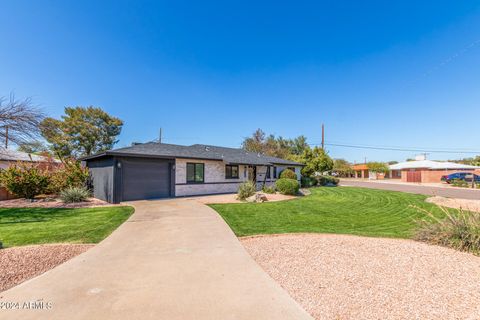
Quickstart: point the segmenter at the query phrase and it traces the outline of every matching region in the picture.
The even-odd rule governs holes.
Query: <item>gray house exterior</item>
[[[91,173],[94,197],[113,203],[124,201],[228,193],[237,192],[239,184],[248,180],[256,182],[258,189],[264,184],[268,186],[273,184],[279,176],[281,171],[287,168],[292,169],[300,180],[302,164],[295,162],[246,151],[242,149],[230,148],[197,144],[188,146],[151,142],[113,150],[82,158]]]

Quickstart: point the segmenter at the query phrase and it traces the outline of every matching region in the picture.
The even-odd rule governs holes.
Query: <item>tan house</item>
[[[409,161],[396,164],[389,166],[390,170],[389,175],[390,178],[397,178],[404,182],[429,183],[436,183],[441,182],[441,176],[448,175],[454,173],[461,172],[478,173],[480,167],[450,162],[444,162],[428,160],[416,160],[414,161]]]

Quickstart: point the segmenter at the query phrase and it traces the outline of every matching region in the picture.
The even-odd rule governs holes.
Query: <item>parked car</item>
[[[446,182],[450,184],[453,180],[462,180],[468,182],[472,182],[472,178],[473,178],[475,182],[480,183],[480,175],[478,175],[466,172],[458,172],[448,175],[446,175],[442,176],[441,180]]]

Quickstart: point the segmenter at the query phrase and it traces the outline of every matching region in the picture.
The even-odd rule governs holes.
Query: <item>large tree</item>
[[[32,141],[38,138],[40,135],[39,125],[44,118],[43,112],[37,107],[32,104],[32,100],[29,98],[22,100],[17,100],[12,93],[9,98],[0,97],[0,137],[6,148],[10,142],[18,145]]]
[[[261,129],[257,129],[250,137],[245,138],[242,144],[243,149],[251,152],[260,153],[274,157],[285,158],[292,158],[292,156],[304,154],[303,153],[305,149],[309,148],[304,135],[293,139],[286,139],[280,136],[276,137],[275,135],[271,134],[267,136]]]
[[[110,149],[118,142],[117,138],[121,131],[123,124],[122,120],[112,116],[107,113],[100,108],[91,106],[87,107],[76,106],[78,107],[65,107],[65,113],[60,120],[52,118],[47,118],[43,120],[40,127],[43,136],[48,142],[54,153],[60,157],[75,157],[89,155],[104,151]]]

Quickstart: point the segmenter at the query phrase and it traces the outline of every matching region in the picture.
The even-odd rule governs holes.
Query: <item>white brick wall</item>
[[[240,184],[248,179],[246,169],[248,173],[248,166],[239,165],[239,179],[225,179],[225,162],[221,161],[186,159],[176,159],[175,172],[175,192],[176,196],[183,196],[220,193],[236,193]],[[187,184],[186,179],[186,166],[188,162],[193,163],[203,163],[205,170],[204,183],[194,184]],[[261,188],[266,172],[266,166],[257,166],[257,189]],[[277,166],[277,172],[278,174],[287,167],[284,167]],[[296,167],[296,175],[300,178],[300,167]],[[273,180],[273,167],[271,170],[271,180]],[[273,185],[274,182],[267,182],[266,185]]]

